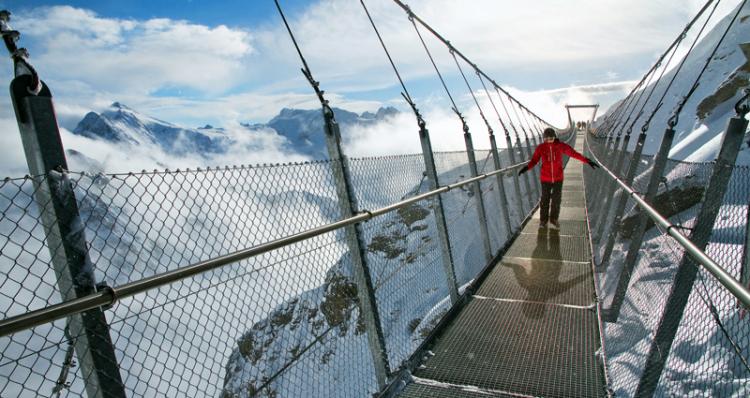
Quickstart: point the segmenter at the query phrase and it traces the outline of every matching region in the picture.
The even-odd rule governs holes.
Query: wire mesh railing
[[[639,394],[644,383],[655,383],[655,396],[746,396],[750,372],[750,327],[745,318],[746,309],[720,279],[690,257],[685,248],[668,234],[668,230],[648,219],[645,226],[646,232],[639,246],[631,247],[639,216],[646,212],[622,186],[618,186],[613,201],[626,194],[627,202],[621,216],[612,211],[601,215],[597,222],[605,223],[603,236],[592,236],[595,263],[601,268],[598,281],[605,317],[610,316],[604,326],[606,361],[615,395],[634,396]],[[663,173],[657,179],[659,186],[651,207],[674,225],[674,229],[687,236],[705,225],[697,225],[697,219],[706,201],[709,182],[715,174],[715,162],[698,163],[667,160]],[[750,167],[733,166],[724,198],[718,198],[719,208],[715,224],[710,226],[710,238],[705,250],[706,255],[717,262],[732,277],[740,280],[745,254],[749,195]],[[689,292],[684,311],[676,320],[670,318],[667,307],[680,276],[680,265],[686,261],[698,274]],[[655,165],[654,155],[642,155],[637,159],[631,159],[636,169],[632,190],[638,193],[645,193]],[[595,177],[591,171],[585,170],[588,209],[603,211],[599,205],[601,189],[591,183]],[[604,139],[588,136],[587,150],[605,163],[614,156],[604,145]],[[660,341],[659,331],[667,322],[678,322],[676,334],[670,342],[671,348]],[[652,346],[661,347],[665,363],[662,370],[650,366],[648,353]],[[636,249],[635,263],[629,267],[627,253]],[[615,175],[624,181],[628,166]],[[612,244],[610,256],[606,258],[607,245]],[[590,213],[590,220],[597,220],[597,214]],[[616,238],[609,242],[609,234],[615,234]],[[591,224],[591,230],[595,231],[599,225]],[[624,155],[630,160],[632,151]]]
[[[342,230],[334,230],[154,289],[118,300],[104,311],[118,369],[127,396],[365,396],[378,391],[357,294],[359,288],[352,278],[352,263]],[[88,255],[100,291],[178,271],[181,267],[341,220],[333,172],[336,162],[322,161],[293,164],[118,174],[59,173],[70,182],[79,209]],[[434,199],[429,197],[393,210],[362,224],[365,249],[391,370],[403,365],[452,306],[435,230]],[[43,212],[34,195],[50,176],[38,176],[0,181],[0,280],[0,305],[4,319],[62,302],[51,254],[59,248],[47,248]],[[70,320],[62,319],[0,337],[0,396],[77,396],[104,393],[91,390],[75,344],[82,336],[72,330]],[[380,208],[429,191],[421,154],[348,160],[357,205],[363,210]],[[459,285],[469,284],[488,265],[481,255],[475,208],[477,204],[471,190],[458,186],[442,194]],[[493,252],[497,253],[515,235],[501,222],[496,178],[481,181]],[[441,186],[458,183],[470,177],[465,152],[435,153]],[[538,198],[525,190],[520,199],[512,193],[514,169],[501,175],[511,201],[523,200],[531,210]],[[495,172],[493,162],[484,162],[488,151],[476,151],[481,174]],[[512,213],[518,226],[529,215]]]

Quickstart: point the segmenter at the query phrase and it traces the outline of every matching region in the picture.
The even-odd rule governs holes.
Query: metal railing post
[[[493,258],[490,242],[483,196],[482,197],[481,182],[478,181],[472,185],[477,202],[477,213],[485,257],[486,262],[489,263]],[[471,175],[473,178],[479,175],[477,166],[472,137],[469,131],[468,125],[464,121],[463,123],[464,137]]]
[[[526,173],[529,178],[530,182],[532,186],[537,199],[540,197],[540,187],[538,182],[540,178],[540,171],[541,167],[533,169],[533,173],[534,177],[532,180],[530,173]],[[527,157],[530,162],[533,154],[532,144],[526,131],[522,126],[522,130],[526,141],[526,147]],[[533,199],[531,202],[533,208]]]
[[[533,209],[533,203],[531,181],[532,178],[531,173],[526,172],[528,173],[524,173],[524,177],[523,179],[527,194],[529,195],[529,209]],[[519,154],[522,158],[524,157],[523,150],[521,146],[521,141],[517,131],[516,132],[516,137],[518,148]],[[527,162],[531,160],[531,154],[530,156],[526,150]],[[522,219],[524,218],[523,212],[521,215]],[[522,200],[522,197],[519,197],[519,200]],[[527,144],[528,147],[528,141]]]
[[[57,123],[50,90],[44,82],[38,95],[31,94],[27,89],[31,83],[31,75],[20,75],[11,82],[11,95],[29,169],[31,175],[47,177],[41,180],[34,178],[35,198],[38,205],[57,282],[63,301],[68,301],[97,292],[94,269],[89,256],[85,234],[85,229],[81,220],[73,186],[65,173],[68,167]],[[104,311],[100,307],[68,317],[68,334],[73,340],[87,395],[91,398],[125,397],[125,391]]]
[[[609,214],[614,198],[614,194],[618,184],[614,181],[609,181],[606,187],[604,196],[602,199],[602,208],[597,217],[599,221],[597,228],[596,234],[593,238],[599,243],[603,235],[605,225],[607,224],[607,215]],[[612,170],[618,177],[622,175],[622,169],[630,138],[630,132],[624,136],[622,146],[616,160],[614,169]],[[617,148],[617,142],[614,147]]]
[[[620,196],[614,213],[615,217],[612,224],[613,228],[608,235],[608,239],[598,268],[602,270],[606,268],[612,253],[615,241],[620,229],[620,223],[629,197],[623,192]],[[646,132],[641,132],[638,137],[634,151],[631,158],[626,177],[625,182],[628,186],[632,186],[637,170],[639,162],[645,142],[646,136]],[[625,145],[625,150],[628,148]]]
[[[636,392],[636,396],[653,396],[670,352],[671,346],[678,329],[699,268],[691,257],[685,252],[679,265],[663,312],[647,357],[645,367]],[[704,252],[712,233],[713,228],[724,198],[744,136],[748,122],[738,111],[738,116],[730,119],[723,138],[721,148],[716,160],[707,188],[703,196],[703,203],[689,238],[697,248]]]
[[[509,236],[513,230],[512,222],[510,218],[508,202],[502,174],[498,174],[496,178],[497,179],[499,202]],[[489,137],[495,170],[499,170],[502,168],[496,141],[495,135],[490,131]]]
[[[593,228],[597,228],[601,221],[605,199],[602,199],[603,195],[606,191],[605,187],[609,181],[606,178],[602,173],[595,173],[594,181],[595,185],[595,191],[594,198],[599,198],[594,203],[592,210],[593,215],[593,219],[591,224]],[[618,147],[622,136],[619,133],[614,140],[610,140],[611,148],[608,148],[607,144],[605,143],[602,163],[606,162],[608,163],[603,165],[611,169],[613,168],[611,162],[607,162],[611,158],[610,154],[614,154]]]
[[[447,280],[452,305],[457,303],[459,298],[458,287],[453,258],[449,237],[447,224],[444,211],[443,201],[441,195],[436,195],[434,199],[434,206],[433,210],[436,221],[436,226],[440,243],[442,264]],[[430,191],[436,189],[440,186],[435,164],[433,152],[429,133],[424,122],[418,114],[417,116],[420,129],[419,134],[425,167],[430,186]]]
[[[376,302],[375,291],[364,250],[365,244],[362,237],[361,224],[359,223],[344,228],[351,259],[353,263],[353,272],[358,289],[357,293],[363,318],[378,384],[381,390],[387,383],[390,371],[383,331]],[[326,143],[330,159],[333,163],[334,177],[340,209],[344,219],[349,218],[358,213],[355,195],[352,184],[348,161],[342,151],[340,131],[332,110],[328,105],[323,104],[323,115],[325,122]]]
[[[524,218],[525,212],[523,205],[523,199],[521,191],[519,177],[517,172],[513,172],[513,182],[517,197],[516,200],[516,204],[518,208],[519,213],[519,225]],[[510,134],[506,129],[505,133],[506,143],[511,162],[511,164],[516,164],[515,150],[512,144],[512,140]],[[527,185],[527,191],[529,188]]]
[[[610,307],[605,310],[604,320],[608,322],[616,322],[619,316],[620,311],[625,298],[632,275],[637,264],[638,256],[646,229],[648,216],[645,212],[641,212],[638,216],[635,229],[632,235],[623,267],[620,273],[616,290]],[[668,153],[671,148],[675,133],[672,124],[665,131],[660,146],[659,150],[654,160],[654,164],[651,172],[646,194],[644,198],[647,203],[652,204],[656,195],[660,181],[665,170],[668,159]],[[633,167],[637,167],[639,160],[634,158],[633,163]]]
[[[746,237],[745,244],[743,250],[743,262],[741,267],[740,276],[740,281],[744,287],[750,287],[750,207],[748,207],[746,218]]]

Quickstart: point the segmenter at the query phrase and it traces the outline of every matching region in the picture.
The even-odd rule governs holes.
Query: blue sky
[[[7,0],[0,2],[7,9],[20,12],[31,10],[41,6],[61,6],[66,5],[78,8],[90,9],[102,17],[142,19],[161,18],[182,19],[209,25],[245,26],[266,23],[278,14],[273,1],[243,0],[223,0],[219,1],[205,0],[172,1],[156,0],[151,1],[135,0],[105,0],[93,1],[89,0],[79,1],[53,0]],[[310,4],[310,0],[285,0],[284,7],[293,13]]]
[[[0,0],[0,6],[13,12],[11,26],[22,33],[19,45],[29,48],[32,63],[53,91],[60,126],[71,130],[88,111],[101,111],[117,100],[147,115],[188,127],[206,125],[230,126],[245,122],[266,122],[284,107],[312,109],[320,106],[299,70],[301,65],[272,0],[112,1]],[[626,93],[682,29],[704,2],[696,0],[593,0],[520,2],[509,0],[408,0],[412,9],[480,67],[540,115],[560,127],[565,121],[564,103],[601,103],[600,112]],[[280,1],[313,71],[334,106],[360,112],[388,105],[408,110],[400,95],[401,90],[358,0]],[[446,97],[405,13],[390,0],[365,0],[417,104],[430,118],[427,123],[435,129],[456,127]],[[435,39],[425,36],[454,96],[476,130],[484,127],[450,55]],[[0,129],[14,129],[14,119],[8,98],[0,95]],[[7,84],[12,78],[11,61],[0,63],[0,79]],[[725,0],[718,14],[725,15],[738,1]],[[473,90],[481,87],[472,74]]]

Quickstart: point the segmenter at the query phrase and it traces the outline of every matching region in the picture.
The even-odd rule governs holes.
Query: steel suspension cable
[[[409,19],[413,26],[431,62],[448,97],[450,101],[453,106],[453,110],[461,119],[465,126],[465,121],[463,117],[459,111],[455,102],[439,69],[436,64],[432,55],[422,36],[416,23],[413,17],[410,14]]]
[[[428,24],[420,18],[412,11],[410,7],[399,0],[394,0],[395,3],[405,11],[413,23],[417,22],[425,28],[447,47],[452,50],[467,63],[471,65],[477,70],[498,89],[504,92],[507,96],[518,103],[516,99],[501,87],[488,75],[480,69],[446,39],[436,31]],[[534,115],[538,117],[535,113]]]
[[[290,37],[302,63],[304,67],[302,71],[305,76],[313,87],[320,101],[324,107],[328,107],[328,101],[324,99],[323,95],[323,91],[319,89],[319,83],[313,79],[311,71],[301,50],[297,42],[294,34],[290,27],[281,7],[278,0],[274,0],[276,6]]]
[[[485,123],[488,129],[489,134],[491,135],[493,134],[493,130],[482,109],[465,74],[464,73],[462,68],[456,56],[454,51],[450,51],[451,54],[462,77],[466,85],[468,90],[476,105],[479,111],[481,117]]]
[[[747,0],[743,0],[741,4],[737,7],[737,11],[727,26],[721,37],[712,51],[707,58],[705,64],[696,78],[693,85],[687,94],[682,100],[678,106],[669,122],[676,126],[679,119],[679,115],[689,99],[693,95],[699,84],[700,80],[707,69],[707,68],[736,20],[747,2]]]
[[[512,118],[503,100],[503,98],[501,93],[497,86],[495,86],[495,89],[500,99],[500,102],[502,106],[507,118],[508,118],[508,122],[512,128],[515,134],[517,143],[518,145],[520,142],[520,137],[517,129],[513,122]]]
[[[379,31],[364,2],[364,0],[359,0],[373,28],[384,51],[401,86],[403,90],[402,95],[412,108],[421,124],[424,122],[412,99],[402,78]]]
[[[493,100],[490,92],[488,91],[481,74],[477,71],[476,73],[483,88],[489,100],[491,105],[494,110],[503,129],[506,134],[508,133],[508,130],[505,124],[502,119],[497,107],[496,106]]]
[[[721,1],[722,0],[717,0],[712,10],[706,19],[703,25],[697,34],[687,52],[680,62],[669,83],[665,89],[656,106],[642,127],[642,131],[648,130],[649,124],[661,106],[669,90],[672,86],[685,63],[698,41]],[[662,71],[662,77],[667,67],[676,53],[677,46],[665,65],[665,67]],[[683,34],[686,34],[690,26],[689,24]],[[706,3],[707,6],[712,0]],[[656,85],[654,85],[655,90]]]
[[[701,9],[686,26],[659,58],[655,64],[644,75],[636,86],[631,91],[626,98],[631,98],[642,84],[643,84],[647,77],[655,71],[661,64],[668,53],[683,40],[686,34],[692,26],[703,14],[713,2],[715,0],[708,0]]]

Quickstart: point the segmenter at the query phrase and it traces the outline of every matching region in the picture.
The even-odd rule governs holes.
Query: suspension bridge
[[[364,1],[360,2],[414,117],[422,154],[350,159],[343,151],[339,123],[277,0],[277,8],[302,64],[302,72],[320,101],[329,159],[301,163],[94,175],[69,170],[56,120],[51,91],[32,66],[6,11],[0,13],[2,36],[15,64],[11,93],[30,175],[0,181],[0,309],[0,396],[76,396],[103,397],[200,396],[242,397],[323,396],[479,397],[740,396],[750,394],[749,245],[750,167],[735,165],[747,132],[748,93],[746,75],[731,75],[722,82],[710,82],[710,69],[740,48],[731,42],[747,30],[750,12],[744,0],[721,21],[714,13],[721,1],[709,0],[622,101],[597,119],[598,104],[568,104],[568,126],[555,129],[559,139],[586,156],[586,162],[566,162],[558,227],[541,225],[539,204],[542,194],[539,166],[522,174],[550,125],[518,100],[401,1],[395,0],[415,32],[463,134],[465,151],[433,152],[428,124]],[[721,119],[721,142],[714,162],[696,163],[669,159],[676,135],[694,124],[686,109],[707,113],[731,106],[730,117]],[[450,56],[484,125],[471,126],[427,43],[434,39]],[[488,133],[490,148],[476,149],[471,135]],[[585,120],[574,120],[570,109],[591,110]],[[645,150],[648,140],[659,142],[653,154]],[[706,97],[698,87],[719,85]],[[669,98],[679,98],[672,109],[665,105]],[[504,146],[496,142],[495,129],[503,136]]]

